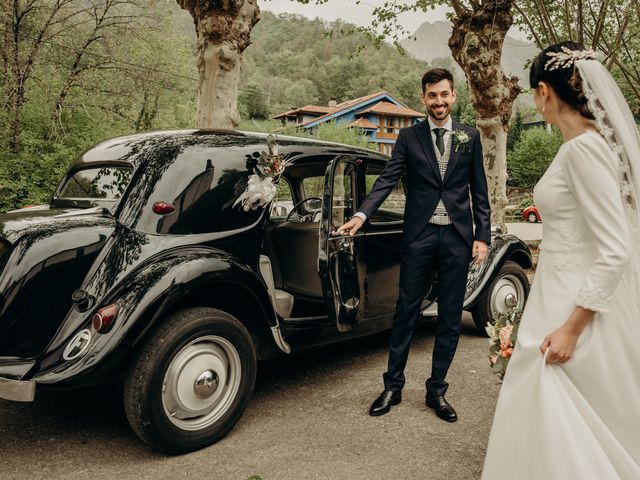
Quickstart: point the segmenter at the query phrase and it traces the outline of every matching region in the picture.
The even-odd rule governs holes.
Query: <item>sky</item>
[[[259,5],[262,10],[266,10],[276,13],[290,13],[299,14],[309,18],[319,17],[324,20],[332,21],[338,19],[361,26],[369,25],[371,20],[371,13],[375,7],[383,5],[387,0],[361,0],[360,4],[356,4],[356,0],[330,0],[326,3],[321,5],[315,5],[315,0],[310,0],[309,4],[305,5],[293,0],[260,0]],[[449,7],[440,6],[426,12],[408,13],[401,15],[399,24],[411,33],[415,32],[420,25],[426,21],[432,22],[447,20],[446,16],[447,12],[452,11]],[[513,28],[508,34],[521,40],[525,40],[525,34]],[[401,1],[410,2],[410,0],[396,0]]]
[[[310,4],[304,5],[292,0],[260,0],[259,5],[262,10],[267,10],[277,13],[295,13],[311,18],[318,17],[330,21],[338,19],[361,26],[369,25],[371,18],[371,13],[375,7],[384,5],[385,0],[362,0],[358,6],[355,0],[331,0],[327,3],[322,5],[315,5],[314,0],[310,0]],[[446,14],[449,9],[445,7],[436,7],[436,9],[426,12],[403,14],[400,18],[400,24],[412,33],[425,21],[433,22],[442,20],[446,20]]]

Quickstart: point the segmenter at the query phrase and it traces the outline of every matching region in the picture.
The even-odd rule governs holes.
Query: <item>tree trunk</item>
[[[222,128],[233,129],[239,124],[240,118],[237,106],[237,102],[242,54],[250,43],[250,32],[261,16],[256,0],[177,0],[180,6],[191,13],[196,27],[198,49],[197,64],[199,75],[197,128]]]
[[[511,12],[512,0],[493,0],[484,2],[473,11],[458,11],[454,20],[453,31],[449,43],[454,58],[466,74],[469,85],[470,99],[477,113],[477,128],[480,130],[492,212],[491,217],[493,223],[505,224],[505,208],[507,204],[506,189],[506,143],[513,103],[521,90],[516,77],[507,78],[501,66],[501,53],[506,34],[514,21]]]

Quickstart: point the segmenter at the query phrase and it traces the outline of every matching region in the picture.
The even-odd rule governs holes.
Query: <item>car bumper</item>
[[[34,400],[35,396],[36,382],[32,380],[24,381],[8,379],[0,377],[0,398],[8,400],[24,402],[30,402]]]

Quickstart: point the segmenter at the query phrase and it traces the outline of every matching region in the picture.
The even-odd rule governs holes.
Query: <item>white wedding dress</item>
[[[616,157],[602,137],[594,132],[587,132],[563,144],[554,160],[535,188],[534,199],[544,221],[544,233],[537,270],[521,323],[517,342],[500,393],[482,475],[482,480],[595,480],[640,480],[640,314],[637,273],[629,266],[632,253],[629,225],[623,208]],[[573,358],[564,364],[546,365],[539,349],[545,336],[564,323],[576,305],[595,310],[596,314],[580,336]]]

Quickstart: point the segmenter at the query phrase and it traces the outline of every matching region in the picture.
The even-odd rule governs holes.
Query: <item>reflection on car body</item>
[[[0,214],[0,397],[18,401],[32,401],[44,389],[64,389],[123,379],[125,413],[137,435],[154,448],[175,454],[207,446],[223,437],[240,418],[253,392],[257,361],[389,329],[397,296],[404,203],[404,180],[356,237],[340,237],[334,230],[354,213],[388,158],[371,151],[338,144],[288,137],[278,137],[279,150],[287,162],[274,204],[246,212],[234,205],[256,167],[254,159],[266,148],[265,135],[226,131],[178,131],[140,134],[105,141],[81,155],[62,180],[49,205]],[[465,307],[471,311],[481,333],[492,312],[523,305],[529,288],[523,269],[532,266],[529,250],[517,237],[495,233],[487,261],[470,272]],[[437,278],[424,302],[424,316],[434,315],[437,298]]]

